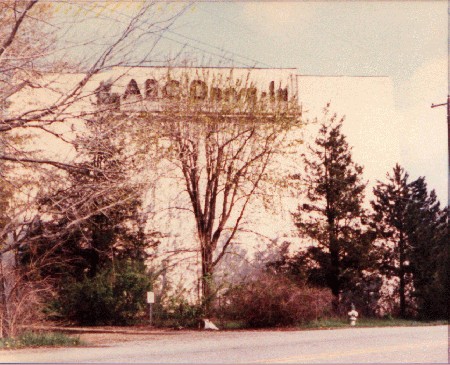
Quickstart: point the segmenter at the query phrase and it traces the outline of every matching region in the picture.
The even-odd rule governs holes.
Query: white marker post
[[[154,292],[149,292],[151,291],[147,292],[147,302],[149,305],[149,323],[151,327],[152,325],[152,317],[153,313],[152,312],[152,305],[155,301],[155,297]]]

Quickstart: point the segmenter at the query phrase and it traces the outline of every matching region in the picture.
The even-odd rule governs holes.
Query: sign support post
[[[155,301],[155,299],[154,292],[149,292],[151,291],[147,292],[147,302],[149,305],[149,325],[152,326],[153,318],[153,310],[152,305]]]

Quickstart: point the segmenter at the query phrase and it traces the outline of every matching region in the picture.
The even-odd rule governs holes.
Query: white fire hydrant
[[[350,324],[350,326],[355,326],[356,324],[357,318],[359,314],[355,309],[355,307],[352,303],[351,307],[351,311],[349,312],[348,313]]]

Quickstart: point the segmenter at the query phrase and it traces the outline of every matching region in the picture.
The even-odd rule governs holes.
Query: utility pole
[[[436,104],[432,104],[431,107],[432,108],[443,106],[447,106],[447,125],[448,137],[447,135],[448,143],[448,199],[447,206],[450,206],[450,91],[449,89],[449,94],[447,98],[447,102],[446,103]]]
[[[448,50],[448,94],[446,103],[436,104],[432,104],[430,108],[433,108],[447,105],[447,114],[448,146],[448,197],[447,206],[450,207],[450,0],[448,2],[448,41],[447,39]],[[449,211],[449,217],[450,215],[450,209]]]

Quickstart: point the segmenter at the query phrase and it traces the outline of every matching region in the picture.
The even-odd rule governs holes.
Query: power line
[[[227,57],[222,54],[219,54],[212,51],[206,50],[202,48],[171,38],[164,34],[160,34],[160,37],[179,44],[199,51],[210,55],[216,57],[230,61],[240,63],[240,64],[250,68],[254,68],[256,64],[263,65],[274,69],[274,66],[268,64],[251,58],[226,49],[218,47],[206,42],[190,37],[186,36],[182,34],[169,29],[158,27],[160,32],[167,32],[177,36],[197,43],[226,53],[245,60],[250,61],[254,63],[253,65],[237,60],[234,58]],[[115,13],[123,16],[128,19],[133,19],[133,17],[122,12],[116,10]],[[109,19],[118,21],[124,23],[123,21],[109,17]],[[141,30],[145,30],[141,27],[136,27]],[[106,10],[106,5],[102,7]],[[89,11],[93,12],[93,9],[89,9]]]
[[[258,64],[270,67],[271,68],[276,68],[273,66],[268,64],[248,57],[238,54],[238,53],[227,50],[196,39],[189,37],[168,29],[166,31],[175,35],[182,37],[182,38],[187,39],[212,48],[232,54],[240,58],[245,59],[249,61],[255,62],[255,64]],[[191,47],[190,45],[187,46]]]

